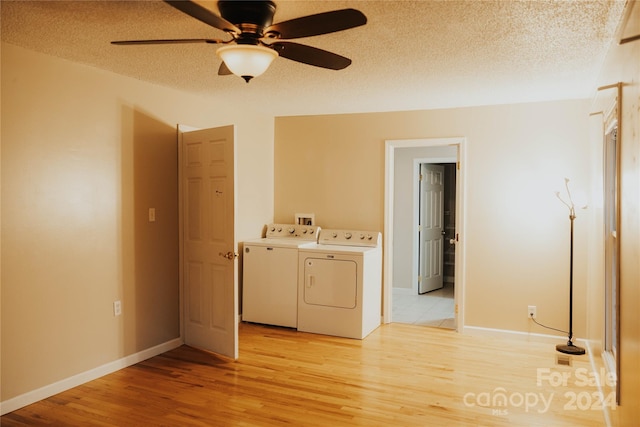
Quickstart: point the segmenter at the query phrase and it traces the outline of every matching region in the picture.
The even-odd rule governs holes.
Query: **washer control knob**
[[[308,229],[307,231],[307,229],[303,229],[302,232],[303,234],[307,234]]]
[[[361,240],[364,240],[365,236],[364,234],[360,234],[359,237]]]
[[[272,226],[270,229],[271,232],[274,232],[275,231],[275,227]]]
[[[347,240],[351,239],[352,235],[351,233],[347,232],[346,234],[345,232],[345,237]]]
[[[332,235],[333,238],[337,238],[337,233],[335,232],[333,232]]]
[[[373,238],[373,236],[371,235],[367,235],[367,239],[370,240],[374,239]]]
[[[278,232],[281,232],[282,230],[281,226],[280,228],[279,226],[277,229]]]
[[[288,229],[289,234],[294,234],[295,230],[296,229],[292,227]]]

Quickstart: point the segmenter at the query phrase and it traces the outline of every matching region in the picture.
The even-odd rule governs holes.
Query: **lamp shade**
[[[236,45],[225,46],[218,49],[216,53],[224,62],[229,70],[234,74],[243,78],[248,82],[251,78],[256,77],[264,73],[278,54],[275,50],[263,46],[255,45],[240,44]]]

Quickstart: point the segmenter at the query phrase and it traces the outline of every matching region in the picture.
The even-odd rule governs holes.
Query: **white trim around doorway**
[[[388,323],[392,322],[393,294],[392,290],[393,264],[393,215],[394,187],[394,162],[396,149],[447,146],[458,146],[458,178],[456,184],[456,231],[458,238],[455,256],[455,275],[456,279],[455,306],[456,330],[462,332],[464,325],[465,254],[465,242],[464,235],[466,220],[464,205],[466,198],[466,177],[465,170],[467,166],[466,155],[466,137],[453,137],[449,138],[432,138],[397,140],[385,140],[385,183],[384,206],[384,238],[385,242],[383,250],[383,322]]]

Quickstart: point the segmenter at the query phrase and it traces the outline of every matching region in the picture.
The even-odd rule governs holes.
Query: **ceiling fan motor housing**
[[[238,27],[242,33],[236,36],[238,44],[259,44],[258,40],[264,36],[264,30],[272,25],[274,16],[276,9],[276,4],[272,1],[248,1],[226,0],[219,0],[218,6],[221,16]]]

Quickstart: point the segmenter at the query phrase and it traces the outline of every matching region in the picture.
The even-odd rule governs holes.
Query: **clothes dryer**
[[[243,263],[242,321],[297,328],[298,256],[299,248],[317,243],[319,227],[290,224],[269,224],[266,228],[266,233],[264,238],[244,242]]]
[[[364,338],[380,325],[381,313],[382,271],[382,238],[379,232],[344,230],[322,230],[319,235],[318,244],[299,248],[298,330],[308,332],[359,339]]]

